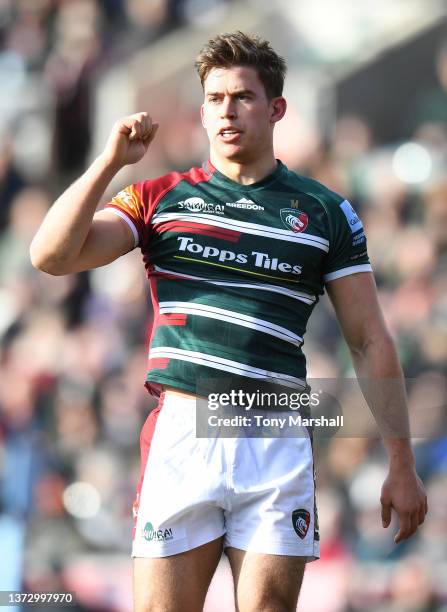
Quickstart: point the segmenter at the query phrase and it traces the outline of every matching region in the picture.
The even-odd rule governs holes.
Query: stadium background
[[[191,63],[203,42],[217,32],[239,29],[264,35],[289,62],[286,97],[290,109],[275,133],[277,156],[296,171],[313,176],[350,199],[363,217],[385,317],[396,339],[406,375],[414,379],[409,396],[410,406],[424,407],[424,438],[414,439],[419,471],[428,490],[430,514],[417,536],[395,548],[392,529],[382,530],[378,500],[387,460],[375,435],[317,441],[316,455],[323,559],[307,569],[299,610],[306,612],[426,612],[447,610],[447,443],[445,433],[447,330],[447,57],[446,2],[439,0],[377,0],[373,3],[344,0],[232,0],[0,0],[0,590],[77,591],[79,610],[121,612],[131,609],[131,567],[129,559],[132,503],[139,467],[139,430],[153,403],[143,388],[147,334],[150,324],[147,286],[138,251],[92,273],[56,278],[32,270],[28,254],[29,242],[51,202],[101,149],[114,119],[138,110],[148,110],[162,125],[147,157],[118,175],[107,196],[134,180],[192,166],[207,157],[207,140],[197,118],[202,93]],[[312,318],[305,346],[311,377],[353,377],[348,354],[325,298]],[[222,564],[209,595],[205,611],[231,611],[231,586]]]

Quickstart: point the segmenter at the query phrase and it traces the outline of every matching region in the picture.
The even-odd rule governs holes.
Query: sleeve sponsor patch
[[[350,203],[346,199],[340,204],[340,208],[341,208],[348,222],[350,229],[351,233],[354,233],[364,228],[363,227],[362,223],[354,209]]]
[[[367,256],[367,252],[366,250],[360,253],[354,254],[349,258],[351,262],[352,261],[353,261],[363,257]]]
[[[365,242],[366,240],[365,234],[362,230],[361,233],[360,233],[355,236],[353,236],[352,245],[354,247]]]

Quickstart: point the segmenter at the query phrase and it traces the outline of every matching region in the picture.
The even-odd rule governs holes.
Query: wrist
[[[102,171],[103,171],[110,175],[111,178],[124,167],[124,165],[109,157],[106,153],[102,153],[96,158],[95,163],[98,164]]]
[[[405,438],[403,439],[388,439],[384,442],[388,454],[390,470],[412,467],[414,468],[415,464],[415,459],[413,450],[409,439]]]

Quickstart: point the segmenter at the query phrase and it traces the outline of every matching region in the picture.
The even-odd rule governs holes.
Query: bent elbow
[[[63,266],[61,262],[59,262],[53,258],[45,255],[39,251],[39,250],[32,242],[29,252],[31,263],[35,269],[46,273],[55,276],[60,276],[68,273],[66,266]]]

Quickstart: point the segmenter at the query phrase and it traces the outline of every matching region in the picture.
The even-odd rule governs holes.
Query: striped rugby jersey
[[[150,284],[154,313],[154,320],[149,350],[149,368],[146,385],[155,394],[161,384],[196,393],[196,381],[223,375],[278,384],[294,389],[305,387],[306,367],[302,347],[308,319],[327,281],[358,272],[371,271],[362,224],[349,202],[314,180],[297,175],[279,161],[274,172],[257,183],[243,186],[223,175],[208,161],[201,167],[134,184],[119,192],[106,207],[127,222],[142,253]]]

